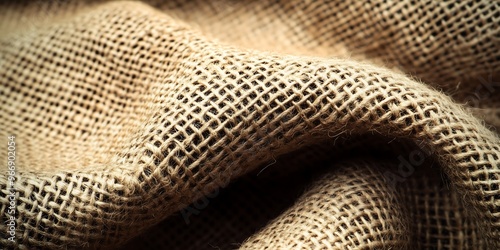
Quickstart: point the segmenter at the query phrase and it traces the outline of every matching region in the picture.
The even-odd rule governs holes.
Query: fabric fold
[[[430,235],[422,247],[434,247],[437,237],[449,237],[450,244],[436,247],[475,246],[499,247],[500,230],[499,213],[500,138],[468,109],[476,108],[459,103],[471,95],[452,99],[449,93],[437,89],[483,66],[485,70],[476,72],[478,76],[498,67],[497,42],[498,27],[494,13],[500,13],[497,4],[471,2],[458,13],[488,9],[486,26],[493,30],[478,38],[478,42],[460,53],[449,49],[420,50],[419,44],[403,43],[414,50],[405,52],[397,35],[390,33],[377,34],[381,27],[400,27],[401,22],[386,21],[385,11],[411,16],[392,9],[374,10],[381,21],[374,21],[372,33],[353,25],[353,32],[366,33],[375,42],[366,44],[354,35],[330,41],[360,55],[349,58],[341,53],[333,58],[321,49],[332,48],[323,37],[329,28],[319,28],[313,37],[317,44],[292,42],[281,51],[259,50],[232,37],[230,30],[220,34],[210,32],[210,24],[199,24],[183,11],[184,2],[164,9],[161,3],[96,1],[78,9],[71,2],[53,6],[54,12],[33,31],[13,22],[4,22],[0,42],[0,145],[7,145],[8,136],[15,136],[17,153],[16,164],[16,240],[0,239],[2,246],[22,248],[111,248],[123,244],[166,218],[248,174],[273,164],[279,157],[302,150],[323,141],[341,139],[345,145],[356,143],[355,138],[373,136],[410,141],[421,146],[437,160],[437,166],[450,183],[450,197],[439,196],[434,186],[421,192],[419,185],[407,187],[408,199],[417,204],[422,195],[436,195],[424,201],[446,200],[434,215],[426,206],[408,208],[391,188],[382,170],[373,170],[377,163],[351,164],[324,176],[288,210],[247,240],[242,246],[257,249],[268,247],[331,248],[410,247],[412,217],[421,221],[419,231]],[[2,218],[8,220],[9,192],[8,175],[1,173],[0,177]],[[318,24],[336,25],[327,18],[343,8],[324,2],[324,16],[306,26],[312,29]],[[19,5],[6,3],[1,13],[11,13],[0,19],[26,16]],[[489,106],[484,95],[473,99],[490,108],[487,121],[495,127],[496,101]],[[464,235],[445,225],[463,226],[448,216],[464,217],[464,223],[474,222]],[[460,48],[473,42],[451,32],[452,37],[437,44],[455,43]],[[412,33],[420,30],[412,25],[402,27],[414,43],[429,33]],[[378,44],[392,52],[391,59],[375,56],[370,48]],[[298,29],[297,41],[309,41],[309,31]],[[266,37],[271,32],[257,28],[252,35],[264,34],[265,39],[273,40],[284,36]],[[496,97],[494,73],[487,87]],[[405,178],[408,170],[398,166],[394,173]],[[313,44],[319,46],[316,52],[304,55]],[[464,71],[456,72],[457,62],[464,62]],[[457,60],[450,66],[446,61],[452,53]],[[1,150],[0,159],[7,161],[7,150]],[[341,151],[332,145],[327,154]],[[296,45],[297,53],[285,54]],[[263,4],[266,13],[274,7]],[[0,231],[7,232],[7,226],[3,222]],[[408,55],[414,55],[417,61],[408,60]],[[347,45],[363,48],[360,52]],[[273,21],[279,17],[266,14]],[[474,23],[483,23],[478,16]],[[217,19],[219,11],[211,17]]]

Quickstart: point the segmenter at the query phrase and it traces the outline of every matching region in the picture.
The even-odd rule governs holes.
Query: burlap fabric
[[[0,10],[0,160],[6,169],[8,136],[16,136],[16,241],[8,241],[7,213],[10,203],[6,170],[0,176],[1,248],[34,249],[38,248],[221,249],[326,249],[367,248],[500,249],[500,139],[496,131],[500,126],[500,3],[492,1],[198,1],[107,2],[103,1],[3,1]]]

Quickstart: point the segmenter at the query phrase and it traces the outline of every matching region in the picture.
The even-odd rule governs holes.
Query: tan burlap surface
[[[500,139],[497,130],[500,126],[500,3],[496,1],[247,1],[243,0],[118,2],[76,1],[0,1],[0,158],[1,248],[38,249],[120,248],[125,249],[405,249],[500,249]],[[15,181],[11,190],[7,165],[9,136],[15,136]],[[9,240],[11,191],[15,192],[15,240]]]

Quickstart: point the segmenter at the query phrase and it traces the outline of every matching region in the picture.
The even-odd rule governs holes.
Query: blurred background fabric
[[[203,0],[143,1],[73,1],[0,1],[0,159],[1,249],[18,249],[423,249],[500,249],[500,4],[496,1],[379,1],[294,0],[288,1]],[[16,136],[15,209],[15,240],[8,240],[10,192],[6,163],[9,136]]]

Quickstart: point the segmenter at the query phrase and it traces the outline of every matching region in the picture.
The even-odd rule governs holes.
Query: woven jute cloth
[[[76,1],[0,1],[0,219],[0,249],[79,249],[84,248],[163,249],[500,249],[500,136],[500,17],[499,1],[381,1],[311,1],[307,0],[273,1],[217,0],[121,2]],[[10,154],[15,148],[15,162]]]

